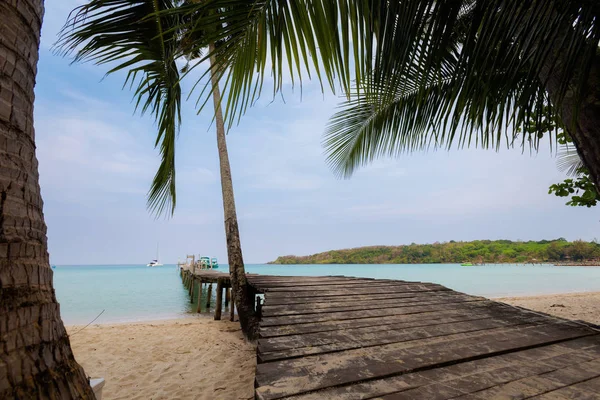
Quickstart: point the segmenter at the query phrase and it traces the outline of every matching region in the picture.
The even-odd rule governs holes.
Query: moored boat
[[[152,260],[151,262],[146,265],[149,267],[154,267],[160,266],[164,265],[160,263],[159,260],[159,247],[157,242],[157,252],[156,259]]]
[[[199,259],[200,267],[203,269],[215,269],[219,268],[217,258],[212,258],[204,256],[201,256]]]

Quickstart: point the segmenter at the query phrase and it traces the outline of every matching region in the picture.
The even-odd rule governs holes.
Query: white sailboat
[[[151,262],[146,265],[149,267],[154,267],[160,266],[164,265],[160,263],[159,260],[159,246],[157,242],[157,252],[156,259],[152,260]]]

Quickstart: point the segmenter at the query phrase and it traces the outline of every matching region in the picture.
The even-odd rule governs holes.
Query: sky
[[[326,164],[321,143],[324,127],[341,99],[329,93],[322,94],[318,83],[305,83],[302,95],[288,83],[285,87],[285,102],[268,94],[240,120],[227,136],[245,263],[269,262],[280,255],[305,255],[334,249],[373,245],[391,245],[484,239],[536,240],[558,238],[593,240],[600,237],[600,208],[565,207],[566,199],[548,195],[548,186],[566,178],[556,167],[556,157],[546,145],[535,155],[516,149],[489,150],[473,149],[414,153],[394,159],[383,159],[357,171],[350,180],[337,179]],[[36,89],[35,120],[37,150],[51,264],[142,264],[155,258],[158,244],[162,263],[173,263],[191,253],[215,257],[225,264],[227,259],[215,132],[210,111],[197,115],[193,99],[183,105],[183,123],[177,145],[177,208],[173,217],[157,219],[146,210],[146,195],[159,162],[158,152],[154,147],[156,128],[151,117],[134,114],[131,92],[122,89],[123,75],[104,77],[107,68],[86,64],[70,64],[70,60],[53,54],[51,47],[70,10],[83,1],[67,0],[47,0]],[[191,89],[191,82],[184,84],[185,97]]]

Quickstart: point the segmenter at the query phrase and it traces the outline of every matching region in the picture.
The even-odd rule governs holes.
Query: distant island
[[[412,264],[435,263],[455,263],[470,262],[482,264],[497,263],[552,263],[568,265],[600,265],[600,244],[596,242],[588,242],[579,240],[570,242],[563,238],[552,240],[531,241],[489,240],[481,240],[466,242],[456,241],[428,244],[415,244],[395,246],[371,246],[338,250],[333,250],[306,256],[297,256],[293,255],[281,256],[268,264]]]

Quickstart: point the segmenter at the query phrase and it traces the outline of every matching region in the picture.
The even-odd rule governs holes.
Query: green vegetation
[[[587,261],[600,258],[600,245],[596,242],[575,241],[569,242],[562,238],[553,240],[530,241],[526,242],[505,240],[482,240],[467,242],[459,242],[451,241],[446,243],[422,244],[415,244],[396,246],[373,246],[329,251],[308,256],[280,256],[271,264],[405,264],[428,263],[458,263],[469,261],[480,263],[509,263],[577,261]]]

